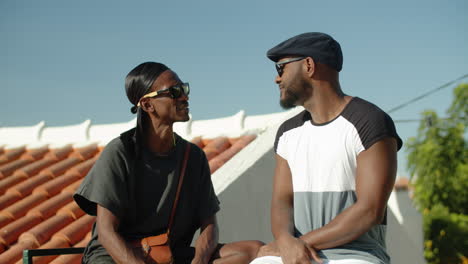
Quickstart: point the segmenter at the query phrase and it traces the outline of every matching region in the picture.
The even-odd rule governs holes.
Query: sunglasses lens
[[[276,67],[277,72],[280,77],[281,77],[282,73],[283,73],[282,66],[280,65],[275,65]]]
[[[183,83],[185,84],[182,84],[183,91],[185,95],[189,95],[190,91],[190,88],[188,83]]]
[[[175,99],[176,99],[182,96],[183,94],[188,95],[190,91],[188,83],[186,83],[179,85],[175,86],[170,89],[172,97]]]
[[[174,99],[178,98],[182,95],[181,88],[177,86],[178,87],[173,87],[171,90],[171,94]]]

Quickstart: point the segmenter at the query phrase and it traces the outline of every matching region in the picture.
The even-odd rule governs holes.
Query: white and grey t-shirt
[[[323,124],[314,124],[309,111],[304,111],[280,125],[276,138],[274,147],[276,153],[287,161],[292,174],[294,197],[294,219],[297,237],[327,224],[345,209],[356,202],[356,178],[357,156],[363,151],[371,147],[374,143],[387,137],[394,137],[398,143],[398,149],[402,147],[402,142],[397,133],[392,119],[378,107],[358,97],[354,97],[338,117],[331,121]],[[389,263],[390,261],[385,249],[386,216],[384,221],[354,241],[336,248],[321,250],[322,256],[329,259],[343,259],[350,258],[367,260],[373,263]]]

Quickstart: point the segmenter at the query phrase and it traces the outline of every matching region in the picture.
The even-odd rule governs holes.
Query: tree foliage
[[[459,241],[457,236],[463,234],[467,235],[466,230],[460,230],[468,226],[468,149],[466,128],[468,124],[468,84],[461,84],[454,89],[454,99],[448,110],[446,119],[439,117],[436,112],[429,110],[422,113],[423,117],[419,127],[417,136],[408,141],[408,167],[411,174],[411,181],[414,188],[414,199],[419,209],[423,211],[425,239],[425,255],[429,263],[453,263],[453,257],[461,259],[468,255],[467,249],[457,251],[457,247],[446,247],[446,237],[441,239],[440,234],[447,234],[447,227],[450,227],[451,240]],[[464,237],[461,241],[466,242],[468,238]]]

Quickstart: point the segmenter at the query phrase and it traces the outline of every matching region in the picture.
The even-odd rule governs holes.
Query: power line
[[[394,120],[394,123],[406,123],[419,122],[423,120],[424,119],[397,119],[399,120]],[[447,120],[451,118],[448,117],[442,117],[438,119],[442,120]]]
[[[405,123],[418,122],[422,120],[420,119],[403,119],[401,120],[394,120],[394,123]]]
[[[466,78],[468,77],[468,74],[466,74],[462,76],[447,83],[433,89],[427,92],[408,101],[395,107],[394,107],[387,111],[387,113],[391,113],[396,111],[410,104],[422,99],[422,98],[426,97],[435,92],[443,89],[450,86],[453,83]]]

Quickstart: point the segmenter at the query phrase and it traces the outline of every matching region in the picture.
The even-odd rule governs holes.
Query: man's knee
[[[259,250],[265,243],[262,242],[257,240],[250,240],[248,241],[244,241],[244,251],[248,256],[251,260],[255,259]]]
[[[230,243],[222,246],[219,251],[219,258],[223,258],[235,255],[242,256],[246,259],[253,260],[257,255],[258,251],[264,244],[263,242],[255,240],[250,240],[246,241],[242,241]]]

